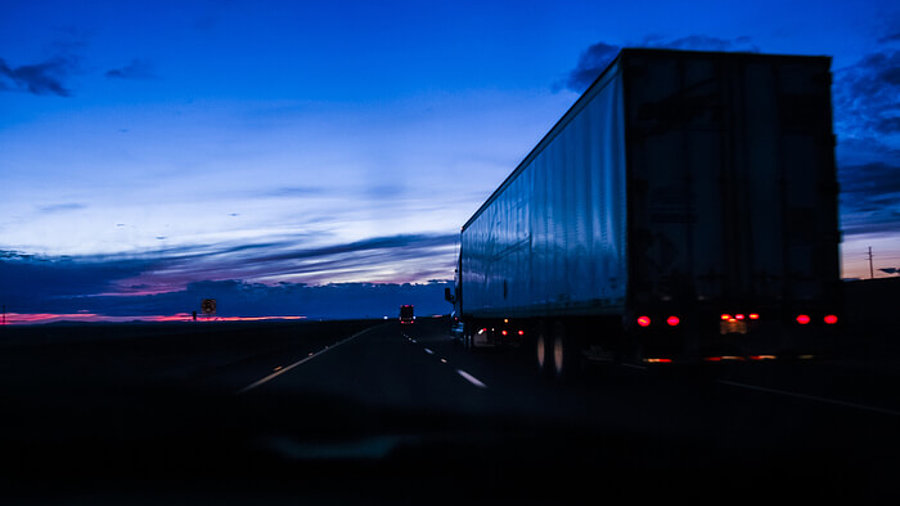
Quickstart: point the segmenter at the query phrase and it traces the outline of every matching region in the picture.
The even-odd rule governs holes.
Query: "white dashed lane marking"
[[[330,350],[334,349],[373,329],[375,327],[370,327],[336,343],[330,346],[325,346],[324,349],[317,353],[311,353],[305,358],[285,367],[276,368],[276,371],[261,379],[256,381],[237,391],[236,394],[242,394],[264,384],[298,366],[315,358]]]
[[[481,388],[487,388],[487,386],[477,378],[476,378],[467,372],[461,369],[457,369],[456,372],[462,377],[468,381],[475,386]]]

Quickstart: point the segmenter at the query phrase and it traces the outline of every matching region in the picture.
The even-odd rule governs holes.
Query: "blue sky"
[[[845,277],[867,276],[866,246],[874,246],[877,267],[900,267],[900,135],[900,9],[891,2],[415,2],[67,2],[2,0],[0,16],[0,299],[19,312],[114,311],[124,299],[135,313],[191,309],[142,303],[162,294],[183,294],[201,285],[212,294],[242,286],[283,299],[285,286],[367,283],[426,283],[452,278],[460,226],[577,98],[581,79],[620,46],[648,46],[833,55],[835,114],[842,187],[843,268]],[[245,300],[229,309],[236,314],[251,307]]]

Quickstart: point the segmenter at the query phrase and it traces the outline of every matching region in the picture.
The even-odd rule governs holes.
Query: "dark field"
[[[890,359],[870,357],[873,339],[845,340],[846,359],[803,364],[719,368],[698,376],[617,367],[588,372],[579,382],[561,384],[535,376],[523,351],[467,353],[448,338],[446,319],[419,319],[413,326],[381,321],[90,325],[54,325],[0,329],[2,487],[5,504],[256,504],[267,501],[313,504],[408,503],[570,503],[610,499],[642,503],[683,497],[706,503],[778,497],[809,501],[900,499],[894,487],[900,447],[900,376]],[[293,364],[293,368],[263,384],[258,381]]]

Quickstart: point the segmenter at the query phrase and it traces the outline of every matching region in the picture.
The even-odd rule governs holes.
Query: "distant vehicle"
[[[832,122],[830,57],[821,57],[635,49],[624,49],[463,227],[455,290],[446,294],[464,321],[463,342],[472,347],[507,345],[531,346],[538,369],[560,375],[579,368],[587,361],[619,361],[652,364],[803,358],[823,352],[825,340],[836,333],[840,316],[838,197]]]
[[[414,312],[414,305],[402,305],[400,308],[400,315],[399,319],[401,324],[410,324],[414,323],[415,319]]]

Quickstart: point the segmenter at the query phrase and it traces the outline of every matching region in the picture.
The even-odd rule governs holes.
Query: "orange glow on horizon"
[[[24,325],[49,323],[66,321],[77,322],[98,322],[121,323],[136,321],[143,322],[193,322],[193,316],[189,313],[177,313],[173,315],[110,316],[92,313],[6,313],[6,325]],[[240,316],[221,316],[208,318],[198,315],[196,322],[204,323],[209,322],[260,321],[269,320],[296,320],[305,319],[307,316],[254,316],[250,317]]]

